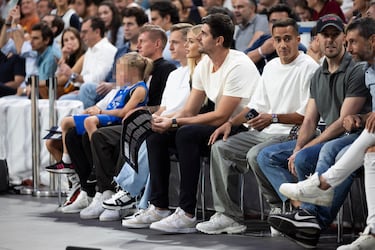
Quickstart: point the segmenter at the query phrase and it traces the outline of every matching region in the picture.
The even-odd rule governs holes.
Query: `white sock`
[[[71,164],[72,162],[70,157],[69,154],[63,153],[62,160],[63,162],[67,164]]]

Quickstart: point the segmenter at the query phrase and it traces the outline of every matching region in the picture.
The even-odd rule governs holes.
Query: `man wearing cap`
[[[295,182],[296,178],[300,181],[315,172],[323,173],[332,165],[341,149],[350,144],[358,137],[360,131],[348,134],[342,126],[344,117],[355,114],[367,113],[371,108],[371,99],[364,82],[364,69],[363,65],[355,63],[344,48],[345,37],[343,24],[340,18],[334,15],[327,15],[320,18],[317,24],[318,36],[321,48],[326,58],[321,66],[315,73],[312,78],[310,90],[310,98],[308,102],[304,119],[299,132],[297,140],[277,144],[264,148],[257,157],[259,167],[269,182],[259,184],[274,189],[281,200],[288,200],[279,191],[280,184],[287,182]],[[270,215],[268,221],[272,227],[284,234],[297,243],[305,247],[316,247],[321,231],[331,224],[344,201],[351,186],[353,176],[350,176],[336,188],[331,207],[326,207],[295,201],[290,201],[296,209],[290,213]],[[326,122],[326,129],[319,135],[315,136],[316,128],[320,117]]]

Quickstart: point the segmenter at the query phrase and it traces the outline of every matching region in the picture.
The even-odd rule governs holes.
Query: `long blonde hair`
[[[200,57],[198,58],[188,58],[187,60],[187,64],[189,68],[190,72],[190,80],[192,80],[192,77],[196,66],[201,59],[202,55],[202,53],[200,53]],[[200,24],[192,27],[189,31],[190,32],[192,32],[195,36],[196,38],[200,33],[202,28],[202,24]]]

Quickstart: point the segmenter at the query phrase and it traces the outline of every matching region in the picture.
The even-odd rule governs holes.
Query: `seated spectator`
[[[39,81],[39,86],[46,86],[46,82],[49,78],[54,77],[57,67],[57,62],[60,58],[55,57],[57,53],[54,49],[53,44],[54,38],[52,30],[45,23],[41,22],[41,23],[34,25],[32,28],[30,36],[31,38],[31,45],[33,50],[37,51],[38,55],[37,61]]]
[[[312,58],[298,51],[298,45],[300,40],[297,22],[293,19],[289,18],[276,21],[272,28],[272,36],[276,50],[279,56],[268,63],[264,69],[264,73],[250,102],[237,116],[231,119],[216,130],[211,136],[209,142],[211,149],[210,172],[215,212],[209,221],[196,224],[199,231],[209,234],[225,233],[243,233],[247,227],[241,223],[243,213],[229,192],[234,188],[230,181],[234,174],[247,172],[249,166],[255,170],[256,158],[260,150],[266,146],[288,140],[289,133],[293,125],[302,123],[309,94],[309,89],[312,75],[319,66]],[[245,123],[253,129],[230,136],[231,131]],[[251,110],[258,112],[257,116],[246,118]],[[272,211],[282,206],[277,203],[271,205]],[[256,173],[257,179],[263,176]],[[288,42],[284,41],[285,38],[289,38]],[[223,140],[216,141],[222,136]]]
[[[366,14],[367,17],[372,17],[370,18],[375,19],[375,1],[373,0],[370,2],[370,6],[367,11]]]
[[[191,25],[182,23],[173,25],[171,29],[170,43],[170,47],[172,58],[180,62],[181,67],[171,72],[167,80],[160,107],[155,113],[157,115],[167,116],[172,117],[186,102],[190,92],[190,81],[189,68],[187,64],[187,60],[191,60],[193,66],[200,61],[201,55],[198,50],[198,43],[196,39],[196,34],[200,32],[200,25],[191,29]],[[142,195],[138,208],[143,209],[147,208],[150,195],[148,154],[147,151],[146,142],[143,142],[138,153],[138,170],[137,174],[128,163],[125,163],[118,174],[114,179],[121,189],[110,199],[103,201],[103,207],[107,209],[114,210],[133,208],[136,202],[137,197]],[[141,193],[144,188],[143,196]]]
[[[200,24],[201,22],[202,17],[206,16],[207,12],[205,8],[201,6],[196,6],[192,0],[172,0],[171,2],[175,5],[178,10],[179,16],[179,21],[194,24]]]
[[[304,22],[312,21],[314,10],[308,6],[307,0],[301,0],[299,1],[295,1],[294,11],[298,17],[299,19],[299,21]]]
[[[37,13],[36,4],[37,3],[33,0],[21,0],[20,3],[20,9],[21,17],[19,23],[27,34],[31,34],[31,32],[33,25],[37,24],[40,22],[40,18]]]
[[[312,15],[312,20],[317,21],[321,17],[328,14],[334,14],[340,17],[343,21],[344,22],[346,22],[345,16],[342,11],[339,4],[336,0],[317,0],[315,1],[308,1],[308,6],[314,10],[313,17]]]
[[[320,18],[317,24],[320,46],[326,56],[322,66],[315,73],[311,81],[310,98],[307,105],[305,117],[298,134],[298,139],[266,147],[258,154],[257,161],[261,172],[266,177],[259,183],[263,193],[267,193],[276,200],[285,202],[289,199],[280,193],[279,188],[282,183],[295,182],[295,178],[301,181],[314,172],[324,172],[335,162],[336,158],[342,149],[353,142],[359,136],[360,130],[347,135],[343,125],[343,119],[349,115],[367,113],[371,108],[371,101],[369,93],[364,82],[364,67],[360,64],[356,64],[344,47],[345,40],[344,25],[341,19],[335,15],[328,15]],[[317,206],[309,203],[301,203],[293,200],[289,201],[296,209],[286,214],[277,214],[269,216],[269,223],[278,231],[286,235],[302,246],[315,247],[318,243],[321,231],[328,227],[336,217],[338,211],[344,202],[353,180],[351,175],[337,188],[332,206],[328,207]],[[326,128],[320,135],[316,136],[316,127],[320,118],[326,122]]]
[[[269,33],[269,29],[266,15],[261,15],[256,13],[257,9],[257,4],[255,0],[233,0],[233,12],[236,22],[234,40],[235,38],[235,49],[242,51],[250,47],[253,42],[262,35]]]
[[[96,16],[97,16],[98,6],[95,0],[72,0],[71,4],[77,15],[78,15],[81,22],[87,18],[89,17]]]
[[[61,50],[61,40],[62,32],[64,29],[64,23],[62,19],[58,16],[54,14],[48,14],[44,16],[43,15],[42,21],[44,21],[50,27],[53,32],[54,36],[54,46]]]
[[[54,4],[49,0],[38,0],[37,3],[37,12],[39,17],[42,17],[46,15],[51,13],[52,9],[54,8]]]
[[[86,47],[81,38],[78,30],[74,28],[70,27],[65,29],[62,33],[61,40],[62,51],[62,56],[58,63],[60,65],[66,64],[70,67],[73,68],[76,63],[77,65],[79,60],[83,61],[83,57],[86,50]],[[56,74],[58,82],[58,86],[57,95],[58,98],[64,94],[64,86],[66,82],[66,78],[60,72],[58,67]]]
[[[324,55],[319,44],[318,34],[317,33],[317,29],[315,25],[311,30],[310,33],[311,40],[310,41],[308,49],[306,53],[306,54],[310,56],[321,66],[324,60]]]
[[[78,30],[80,30],[81,26],[81,23],[78,16],[73,8],[71,8],[69,4],[69,0],[54,0],[56,7],[56,9],[51,10],[51,14],[54,14],[62,18],[62,19],[64,23],[64,28],[72,27]]]
[[[112,1],[107,0],[107,1],[102,2],[99,4],[98,11],[98,16],[102,19],[105,24],[106,31],[106,35],[105,35],[107,38],[115,47],[120,48],[124,45],[125,41],[124,40],[124,30],[121,24],[122,24],[122,19],[120,14],[116,8]]]
[[[273,45],[273,40],[271,34],[264,34],[257,39],[252,45],[252,46],[244,51],[255,64],[261,74],[266,63],[277,56],[275,48]],[[286,18],[293,18],[292,10],[288,6],[284,4],[279,4],[272,7],[267,14],[269,26],[269,30],[271,31],[273,23],[279,20]],[[306,53],[306,48],[300,43],[299,45],[299,49]]]
[[[365,170],[365,188],[368,212],[367,227],[357,240],[350,244],[339,247],[338,250],[349,250],[354,249],[371,250],[375,245],[375,204],[373,195],[375,187],[373,183],[375,179],[374,172],[375,161],[374,148],[375,143],[374,130],[375,93],[374,88],[375,71],[373,67],[375,54],[375,45],[372,41],[375,34],[375,21],[370,18],[361,18],[348,25],[346,37],[348,44],[348,51],[354,55],[358,61],[368,61],[365,82],[372,95],[373,104],[372,111],[366,115],[352,115],[344,118],[343,125],[346,131],[351,131],[360,129],[365,126],[365,130],[361,134],[353,143],[350,147],[345,148],[346,151],[338,161],[325,172],[317,172],[309,178],[296,184],[285,183],[280,186],[280,192],[288,197],[292,199],[324,206],[331,206],[334,196],[335,189],[343,182],[354,172],[364,164]]]
[[[73,90],[76,85],[79,86],[89,83],[98,84],[103,81],[110,70],[114,60],[114,56],[117,50],[104,36],[105,28],[104,22],[98,17],[90,17],[83,22],[81,32],[82,39],[88,48],[84,56],[81,70],[79,70],[80,65],[75,66],[72,68],[66,64],[67,63],[59,65],[59,72],[68,84],[65,84],[69,92],[68,85],[73,86]],[[95,104],[89,101],[92,100],[85,96],[79,95],[79,91],[76,90],[71,93],[64,95],[59,98],[62,100],[79,100],[83,102],[85,108],[89,107]]]

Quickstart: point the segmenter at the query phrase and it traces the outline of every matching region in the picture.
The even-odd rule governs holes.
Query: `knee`
[[[248,153],[247,158],[251,168],[253,169],[253,165],[255,165],[250,163],[252,162],[249,162],[253,160],[256,161],[257,168],[261,169],[267,166],[271,165],[271,160],[270,162],[271,156],[272,154],[270,150],[266,148],[265,148],[259,152],[257,156],[255,156],[255,159],[253,159],[249,158],[254,156],[252,154],[250,157]]]
[[[375,146],[373,146],[369,147],[366,151],[366,153],[371,153],[375,152]]]
[[[184,143],[185,144],[188,142],[195,141],[195,132],[193,128],[194,127],[187,125],[189,126],[184,126],[178,129],[176,135],[176,144],[180,143]]]
[[[255,150],[254,147],[250,149],[247,153],[246,157],[248,165],[254,170],[259,168],[258,167],[257,157],[260,153],[259,150]]]

